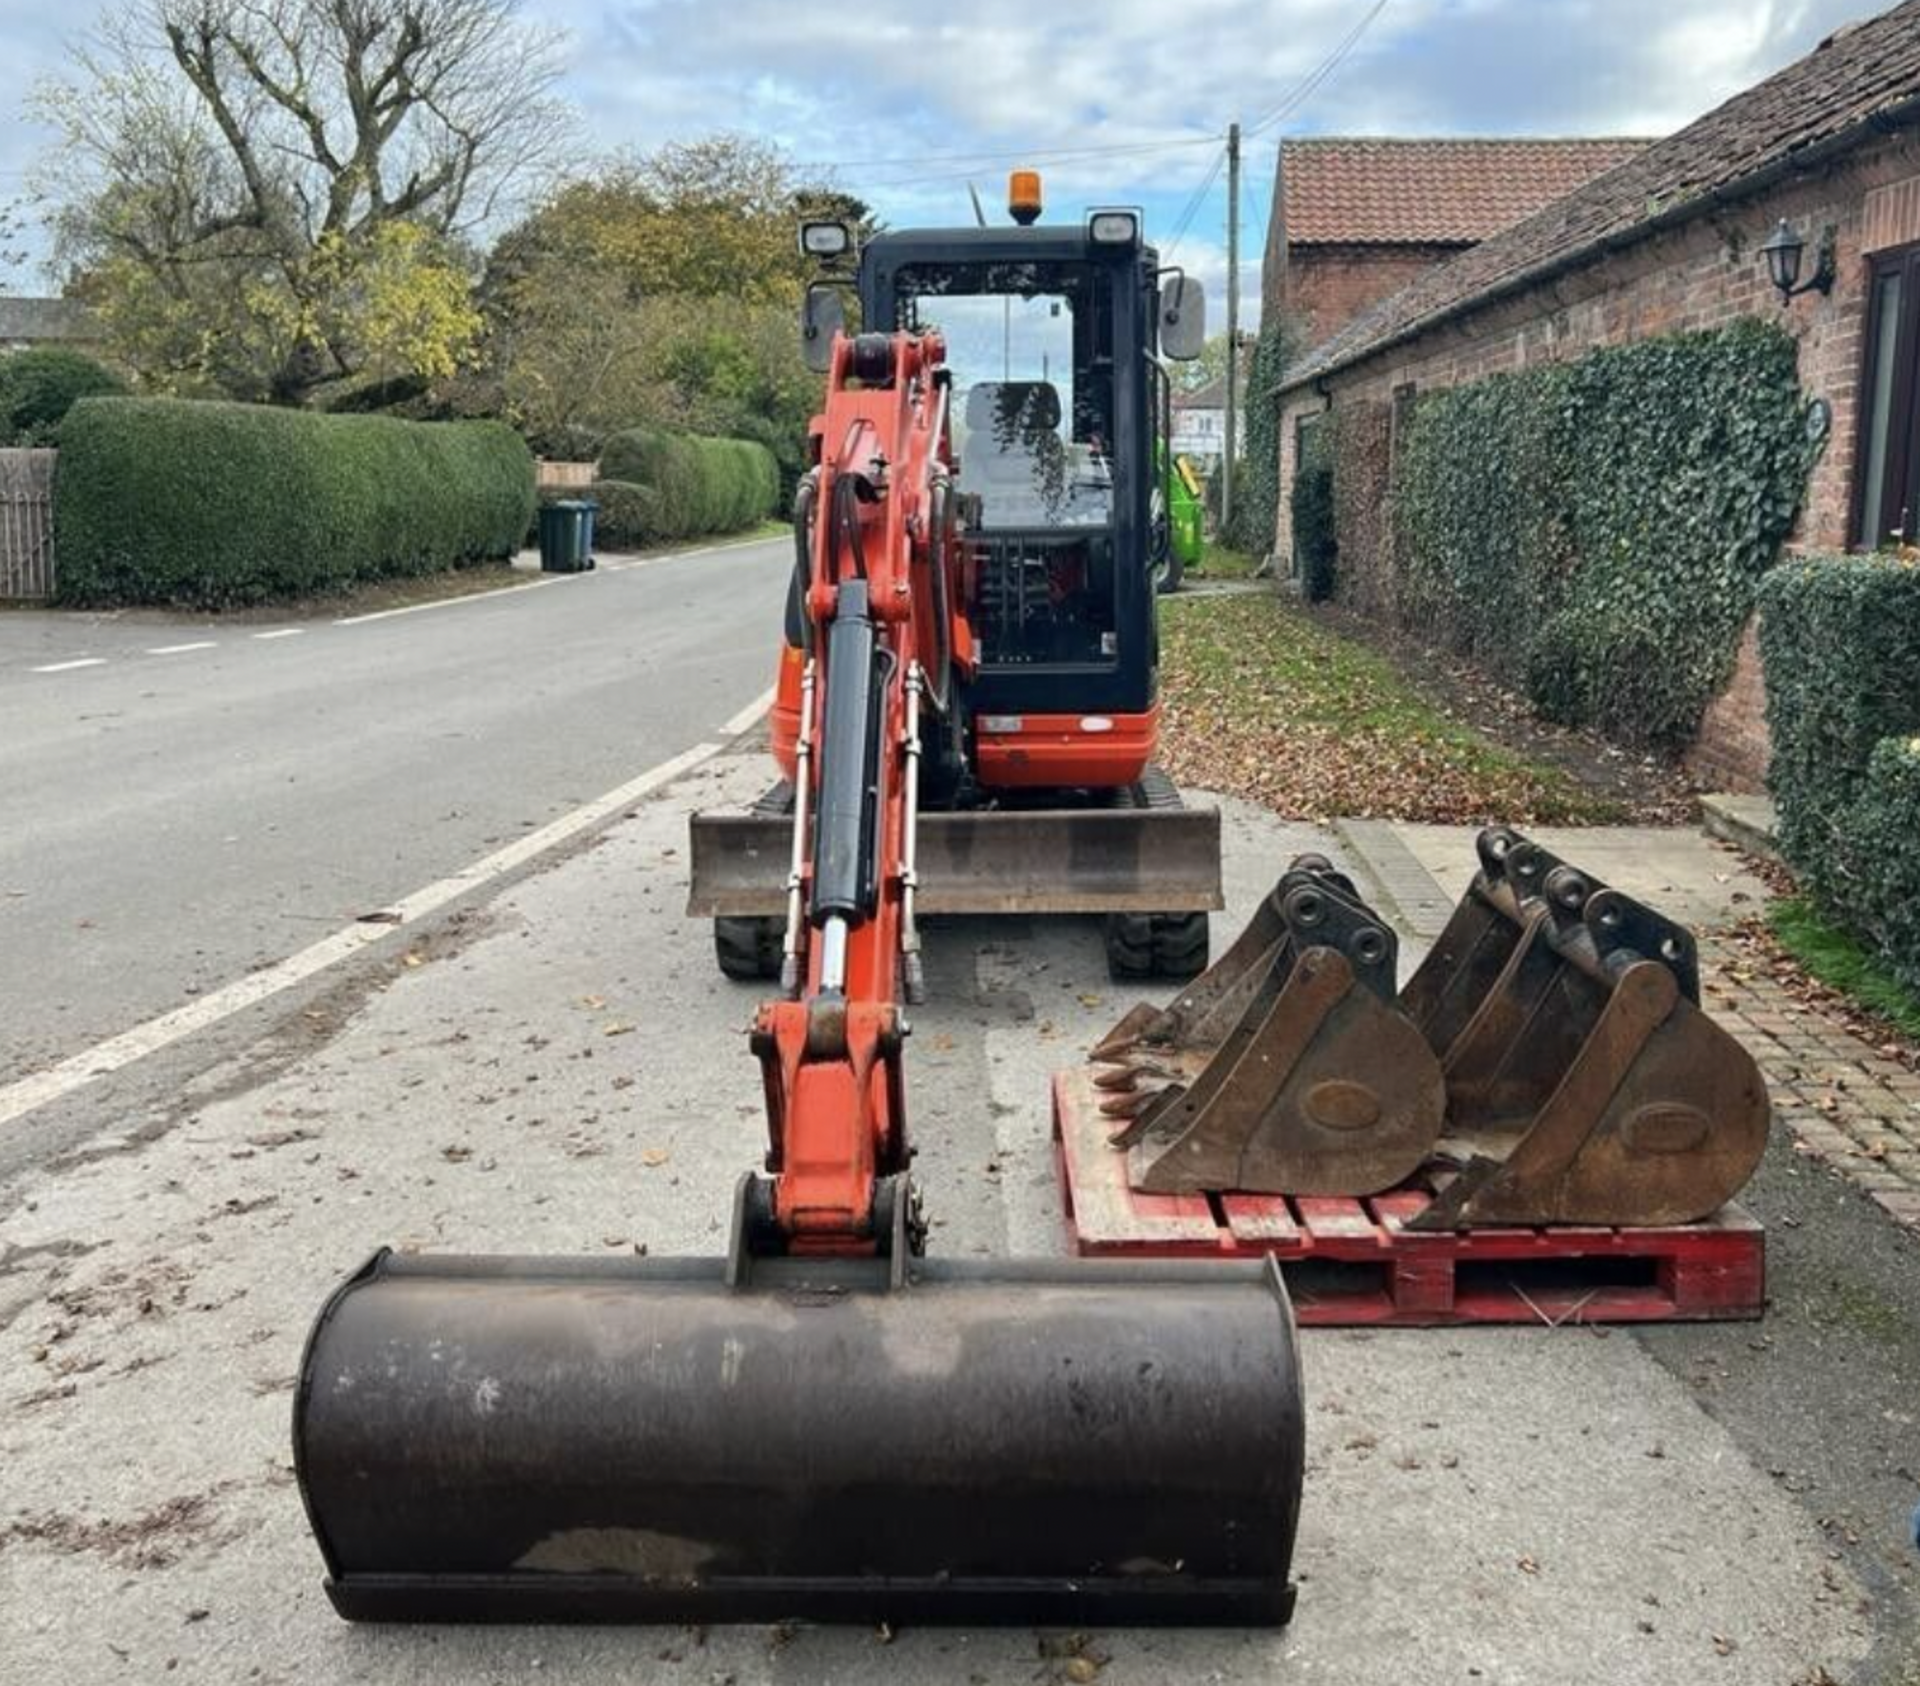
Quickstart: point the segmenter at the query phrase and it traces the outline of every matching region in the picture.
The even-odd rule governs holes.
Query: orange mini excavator
[[[1303,1465],[1303,1422],[1291,1308],[1272,1262],[941,1261],[927,1257],[906,1127],[905,1002],[916,967],[917,847],[929,761],[952,761],[964,690],[994,650],[1095,659],[1138,608],[1141,582],[1116,579],[1111,514],[1142,492],[1149,362],[1159,334],[1191,334],[1199,311],[1190,282],[1162,276],[1132,213],[1115,212],[1020,252],[962,230],[955,293],[991,295],[993,339],[1011,360],[1015,302],[1064,286],[1075,354],[1067,398],[1045,396],[1054,375],[968,395],[967,488],[957,474],[951,347],[940,326],[908,319],[850,337],[807,312],[827,373],[792,603],[791,782],[780,994],[754,1022],[770,1127],[765,1167],[739,1181],[727,1257],[677,1260],[377,1256],[333,1295],[312,1332],[296,1392],[295,1463],[338,1611],[358,1620],[775,1620],[1270,1623],[1285,1620]],[[995,529],[960,506],[997,488],[1044,503],[1043,544]],[[1085,407],[1057,452],[1016,443]],[[806,248],[832,257],[848,243],[836,225],[810,225]],[[1116,717],[1131,697],[1115,667],[1106,681]]]

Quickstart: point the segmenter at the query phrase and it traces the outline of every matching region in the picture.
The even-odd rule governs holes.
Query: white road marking
[[[332,624],[339,626],[353,626],[433,610],[484,602],[560,583],[579,576],[553,575],[514,585],[483,592],[479,592],[336,619]]]
[[[46,674],[58,673],[102,665],[106,664],[106,658],[88,657],[32,667],[31,672]]]
[[[302,635],[305,628],[291,627],[258,632],[251,635],[257,640],[271,640],[287,638]]]
[[[783,541],[783,535],[771,534],[727,544],[709,545],[688,549],[659,552],[619,561],[600,561],[596,563],[596,572],[617,573],[666,562],[726,553]]]
[[[777,691],[771,686],[767,691],[733,716],[721,726],[720,731],[728,737],[736,737],[756,724],[772,705]]]
[[[108,1039],[45,1070],[0,1089],[0,1125],[4,1125],[304,981],[438,911],[457,898],[498,879],[665,786],[725,747],[718,742],[703,742],[453,874],[424,887],[386,910],[398,917],[393,923],[353,923],[272,966],[242,977],[209,994]]]
[[[629,558],[618,561],[596,561],[595,572],[612,574],[640,569],[668,562],[711,554],[716,547],[703,547],[699,549],[658,553]]]
[[[689,549],[665,551],[616,562],[596,561],[595,568],[580,573],[544,575],[520,584],[336,619],[332,624],[339,626],[357,625],[396,617],[471,603],[479,603],[538,588],[590,579],[596,574],[619,573],[672,561],[749,548],[778,541],[779,535],[769,535],[724,545],[710,545]]]
[[[216,647],[216,641],[206,640],[149,648],[145,653],[155,656],[161,656],[192,652]]]

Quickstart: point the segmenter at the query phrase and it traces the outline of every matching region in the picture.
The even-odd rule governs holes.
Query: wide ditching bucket
[[[732,1622],[765,1621],[1273,1624],[1292,1610],[1288,1575],[1301,1491],[1304,1427],[1291,1309],[1272,1262],[1151,1264],[1091,1261],[694,1260],[405,1257],[383,1252],[335,1294],[315,1326],[298,1381],[295,1464],[339,1612],[363,1620]]]
[[[1421,1172],[1437,1195],[1409,1227],[1436,1230],[1507,1224],[1667,1225],[1702,1219],[1730,1199],[1750,1177],[1766,1144],[1770,1103],[1752,1057],[1699,1008],[1697,952],[1690,932],[1507,828],[1491,828],[1479,837],[1480,872],[1423,963],[1396,995],[1392,930],[1322,858],[1295,861],[1224,958],[1166,1009],[1135,1008],[1093,1052],[1134,1188],[1154,1192],[1377,1193]]]

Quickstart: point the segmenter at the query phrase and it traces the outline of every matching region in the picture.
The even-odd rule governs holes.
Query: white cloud
[[[1214,154],[1202,141],[1237,116],[1252,125],[1275,110],[1363,14],[1359,0],[1190,0],[1178,8],[1142,0],[949,0],[933,17],[762,0],[525,0],[528,13],[568,28],[574,38],[568,85],[595,148],[647,147],[727,128],[763,134],[801,161],[839,163],[838,177],[894,221],[968,221],[967,180],[995,204],[1012,157],[1151,143],[1162,149],[1064,159],[1045,164],[1054,209],[1067,214],[1090,202],[1145,204],[1152,231],[1170,230]],[[1862,8],[1860,0],[1392,0],[1371,31],[1314,97],[1247,147],[1248,250],[1257,258],[1271,184],[1273,139],[1280,133],[1664,133],[1790,60]],[[54,13],[37,0],[0,0],[0,34],[10,87],[58,61],[64,44],[97,18],[103,0],[76,0]],[[0,121],[0,198],[49,137],[21,121]],[[1216,180],[1187,237],[1197,251],[1220,243],[1225,185]]]

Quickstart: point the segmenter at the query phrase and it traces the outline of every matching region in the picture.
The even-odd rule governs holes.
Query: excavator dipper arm
[[[917,763],[927,655],[939,660],[967,638],[927,622],[956,600],[947,575],[959,562],[936,510],[948,480],[944,349],[937,335],[900,334],[836,340],[823,413],[812,434],[818,456],[810,501],[822,512],[809,541],[800,762],[806,772],[795,805],[785,969],[790,998],[768,1003],[757,1016],[752,1045],[762,1061],[769,1122],[772,1226],[749,1233],[751,1243],[780,1251],[856,1255],[887,1250],[889,1230],[876,1216],[880,1181],[904,1176],[907,1160],[901,1052],[907,1029],[900,1003],[903,987],[917,989],[918,944],[913,915]]]

